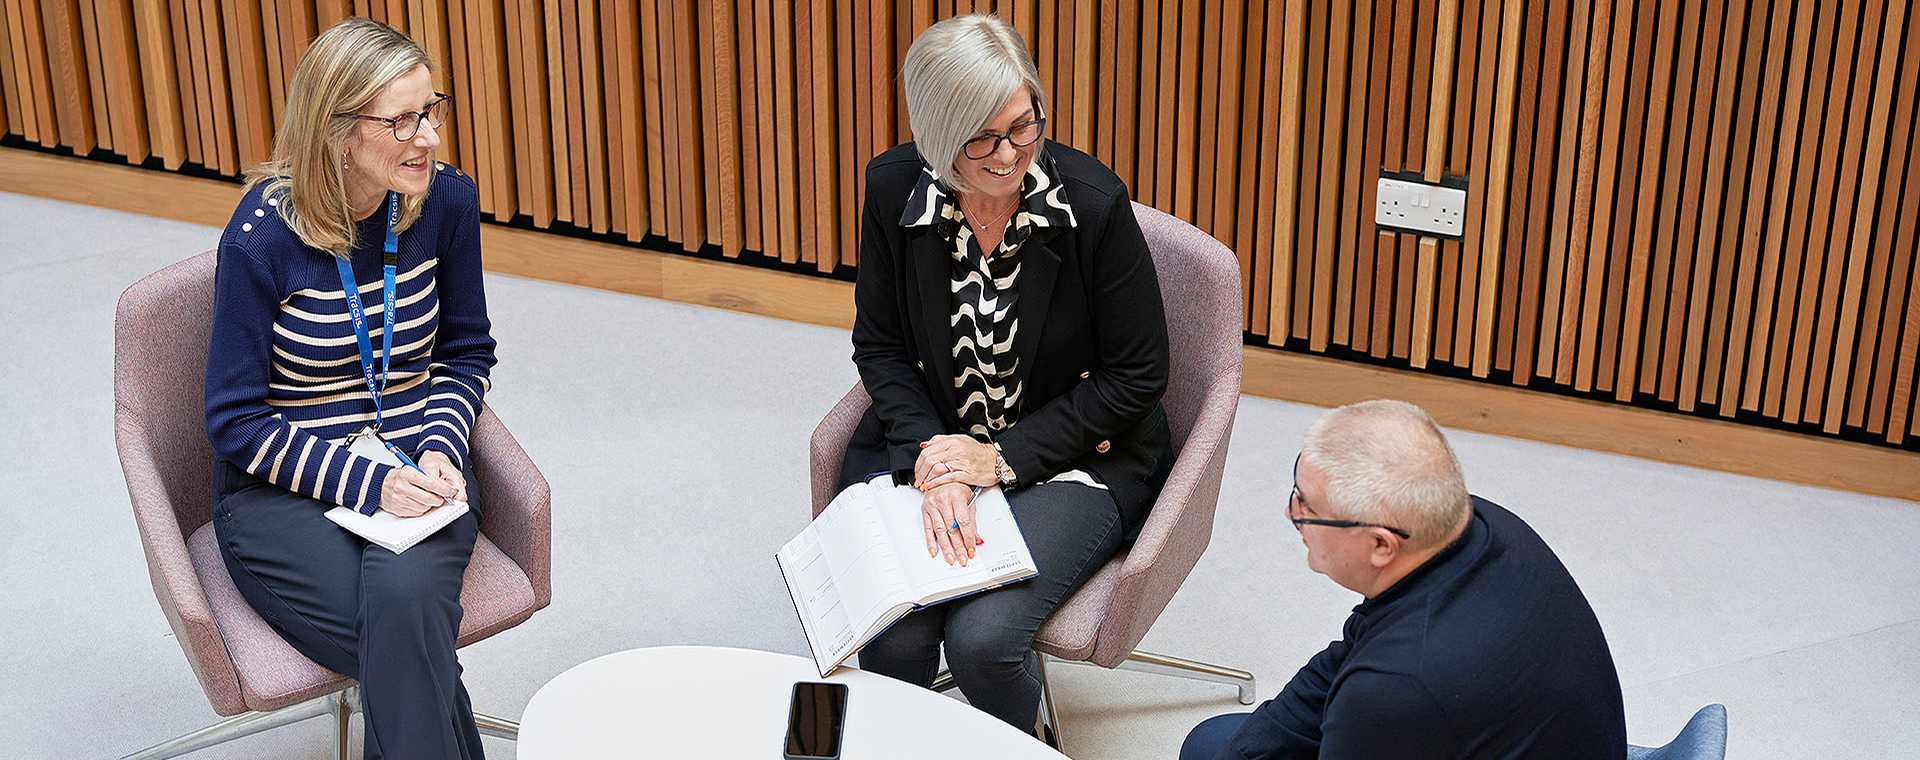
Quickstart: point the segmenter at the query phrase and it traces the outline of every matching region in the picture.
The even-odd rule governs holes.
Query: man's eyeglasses
[[[397,141],[405,142],[414,138],[418,133],[420,125],[423,121],[438,130],[443,124],[449,95],[435,92],[435,99],[429,102],[424,109],[416,112],[406,112],[392,118],[361,114],[336,114],[336,116],[358,119],[383,124],[390,130]]]
[[[1046,121],[1044,115],[1015,125],[1005,134],[988,133],[971,139],[963,143],[963,153],[968,159],[979,160],[988,158],[996,152],[1002,140],[1007,141],[1017,148],[1027,147],[1035,143],[1043,134]]]
[[[1288,518],[1298,531],[1307,525],[1311,525],[1336,528],[1382,528],[1406,540],[1411,540],[1411,535],[1408,531],[1385,525],[1358,521],[1297,517],[1295,513],[1304,508],[1297,483],[1291,489],[1288,504]],[[1298,465],[1298,457],[1293,468],[1297,479]]]

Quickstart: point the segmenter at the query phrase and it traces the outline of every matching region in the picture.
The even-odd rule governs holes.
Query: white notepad
[[[827,675],[893,623],[913,610],[1037,576],[1037,569],[1000,488],[983,490],[974,500],[976,528],[985,542],[965,568],[928,555],[921,515],[922,493],[910,486],[894,486],[888,473],[866,483],[857,483],[839,494],[819,516],[775,554],[820,673]]]
[[[417,517],[403,518],[380,509],[371,517],[345,507],[335,507],[325,512],[325,517],[349,531],[396,554],[403,552],[465,514],[469,508],[465,501],[452,501]],[[348,448],[353,453],[396,467],[404,466],[395,455],[370,435],[359,435]]]

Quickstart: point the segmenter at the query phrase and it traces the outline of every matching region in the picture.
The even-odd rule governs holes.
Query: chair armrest
[[[854,430],[870,405],[871,400],[863,385],[857,382],[819,424],[811,436],[810,459],[812,514],[817,516],[833,498],[846,448]]]
[[[115,428],[117,448],[156,599],[213,709],[220,715],[234,715],[246,711],[236,669],[213,618],[211,608],[186,547],[186,541],[163,479],[143,434],[127,418],[126,409],[117,409]]]
[[[548,482],[506,427],[489,407],[483,407],[472,433],[473,467],[482,489],[481,528],[490,541],[517,564],[530,580],[535,596],[535,609],[545,608],[551,602],[551,490]]]
[[[1224,466],[1239,396],[1239,374],[1236,370],[1216,379],[1208,390],[1201,413],[1182,450],[1180,458],[1121,567],[1111,604],[1097,634],[1093,661],[1117,663],[1138,644],[1184,582],[1210,542],[1215,511],[1223,479]]]

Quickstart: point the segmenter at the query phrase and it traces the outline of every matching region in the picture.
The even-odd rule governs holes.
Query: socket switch
[[[1447,236],[1459,237],[1463,234],[1467,192],[1463,190],[1449,187],[1385,178],[1379,178],[1378,183],[1375,221],[1379,226]]]

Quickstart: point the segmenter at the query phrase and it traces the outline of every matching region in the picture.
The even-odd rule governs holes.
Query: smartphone
[[[840,758],[848,690],[846,684],[819,682],[796,682],[793,687],[784,752],[785,760],[836,760]]]

